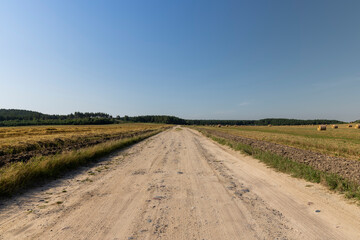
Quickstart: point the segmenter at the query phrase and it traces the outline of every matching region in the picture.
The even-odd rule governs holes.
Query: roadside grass
[[[16,162],[8,165],[0,169],[0,196],[10,196],[19,191],[28,187],[44,182],[49,179],[54,179],[70,170],[94,161],[112,152],[126,147],[141,141],[162,131],[157,129],[156,131],[135,137],[102,143],[94,146],[72,151],[50,156],[35,157],[27,162]]]
[[[299,178],[305,179],[307,181],[315,183],[320,183],[326,186],[331,190],[344,194],[348,198],[353,198],[360,201],[360,186],[357,184],[342,177],[338,175],[333,173],[329,173],[317,170],[310,166],[292,161],[291,159],[280,156],[267,151],[263,151],[248,145],[240,143],[226,139],[213,136],[203,132],[206,136],[223,145],[226,145],[236,150],[248,155],[252,156],[257,159],[269,166],[281,172],[287,173],[294,177]]]

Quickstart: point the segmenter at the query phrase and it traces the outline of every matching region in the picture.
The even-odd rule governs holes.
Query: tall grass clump
[[[0,169],[0,196],[9,196],[19,191],[20,190],[40,182],[43,182],[48,179],[53,179],[68,171],[91,162],[116,150],[118,150],[141,141],[160,132],[159,130],[154,132],[135,137],[114,141],[105,142],[94,146],[50,156],[35,157],[27,162],[16,162],[8,165]]]

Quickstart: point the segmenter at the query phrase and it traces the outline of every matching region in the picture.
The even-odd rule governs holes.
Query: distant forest
[[[187,123],[191,125],[215,125],[219,124],[224,125],[251,125],[256,126],[275,125],[279,126],[284,125],[309,125],[330,124],[340,124],[345,122],[334,120],[319,119],[311,120],[302,120],[296,119],[274,118],[267,118],[269,119],[251,120],[187,120]]]
[[[82,125],[105,124],[111,124],[116,122],[109,114],[103,113],[87,113],[75,112],[74,114],[64,115],[53,115],[45,114],[33,111],[12,109],[0,109],[0,126],[15,126],[38,125]]]
[[[184,125],[188,124],[186,120],[176,117],[172,116],[160,115],[149,115],[145,116],[141,116],[131,117],[125,116],[122,118],[118,118],[116,119],[121,120],[127,122],[133,122],[152,123],[156,123],[171,124],[175,124]]]
[[[86,112],[85,113],[77,112],[66,115],[51,115],[33,111],[13,109],[0,109],[0,126],[15,126],[38,125],[79,125],[110,124],[126,122],[157,123],[169,124],[192,125],[255,125],[262,126],[271,124],[272,125],[296,125],[340,124],[345,122],[334,120],[319,119],[313,120],[286,119],[284,118],[272,118],[257,120],[186,120],[174,116],[158,115],[137,116],[133,117],[126,116],[122,117],[118,116],[115,118],[108,114],[99,112],[98,113]]]

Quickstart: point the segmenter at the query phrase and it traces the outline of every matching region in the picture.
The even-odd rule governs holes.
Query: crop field
[[[350,159],[360,160],[360,129],[348,128],[347,125],[338,125],[339,129],[333,129],[329,125],[326,131],[317,131],[317,126],[310,126],[305,126],[250,126],[208,127],[210,126],[202,127],[197,127],[200,129],[215,130],[218,132],[228,133],[234,135],[268,142],[275,143],[320,153],[332,156],[343,157]]]
[[[4,127],[0,128],[0,167],[9,162],[24,161],[28,160],[32,157],[39,155],[49,155],[61,152],[65,150],[73,150],[94,145],[111,140],[122,139],[128,137],[132,137],[163,128],[165,125],[157,124],[132,123],[130,124],[94,125],[82,126],[73,126],[69,125],[57,126],[37,126],[15,127]]]
[[[338,129],[333,129],[328,127],[326,131],[317,131],[317,126],[223,126],[198,126],[194,128],[221,144],[227,145],[246,154],[253,156],[270,166],[280,171],[287,172],[293,176],[303,178],[311,182],[324,183],[331,189],[340,191],[345,193],[347,197],[360,199],[360,158],[360,130],[355,128],[348,128],[347,125],[340,125]]]
[[[53,141],[57,139],[67,140],[67,139],[87,138],[93,138],[109,136],[125,133],[133,133],[141,131],[158,129],[165,125],[155,124],[132,123],[130,124],[122,124],[100,125],[83,125],[75,126],[71,125],[37,126],[11,127],[4,127],[0,128],[0,150],[7,152],[15,148],[44,141]]]
[[[114,151],[138,142],[159,132],[169,127],[161,124],[134,124],[119,124],[96,126],[47,126],[25,127],[10,127],[0,128],[0,196],[5,195],[9,195],[28,186],[43,182],[47,179],[51,179],[79,166],[86,164],[110,153]]]

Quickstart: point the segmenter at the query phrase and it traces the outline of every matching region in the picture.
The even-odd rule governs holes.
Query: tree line
[[[39,125],[77,125],[110,124],[115,122],[111,115],[105,113],[97,112],[99,113],[85,112],[86,113],[76,112],[71,114],[65,115],[55,115],[45,114],[33,111],[26,110],[10,109],[0,109],[0,126],[16,126]]]
[[[55,115],[45,114],[33,111],[13,109],[0,109],[0,126],[14,126],[37,125],[80,125],[103,124],[109,124],[125,122],[157,123],[168,124],[191,125],[251,125],[256,126],[273,125],[309,125],[332,124],[338,124],[345,123],[337,120],[318,119],[312,120],[287,119],[285,118],[271,118],[256,120],[187,120],[173,116],[163,115],[156,115],[136,116],[132,117],[126,116],[122,117],[118,116],[115,118],[108,114],[99,112],[94,113],[92,112],[77,112],[66,115]]]
[[[260,126],[273,125],[281,126],[284,125],[308,125],[331,124],[338,124],[345,123],[337,120],[316,119],[314,120],[302,120],[296,119],[276,118],[266,118],[268,119],[252,120],[187,120],[187,124],[194,125],[219,125],[217,124],[224,125],[239,125],[237,126],[246,125]]]
[[[286,119],[284,118],[271,118],[256,120],[187,120],[172,116],[155,116],[147,115],[149,116],[144,116],[130,117],[126,116],[120,119],[124,121],[131,122],[141,122],[164,123],[169,124],[192,125],[250,125],[256,125],[260,126],[271,125],[308,125],[331,124],[338,124],[345,123],[337,120],[318,119],[312,120]]]
[[[51,119],[52,120],[76,119],[91,118],[112,118],[112,116],[108,114],[99,112],[94,113],[92,112],[84,112],[86,113],[77,112],[66,115],[55,115],[45,114],[38,112],[26,110],[10,109],[0,109],[0,121],[17,120],[32,120],[36,119],[47,120]]]
[[[125,116],[122,118],[116,118],[118,119],[127,122],[135,122],[150,123],[154,123],[173,124],[185,125],[187,124],[186,120],[174,116],[160,115],[147,115],[145,116],[139,116],[133,117]]]

